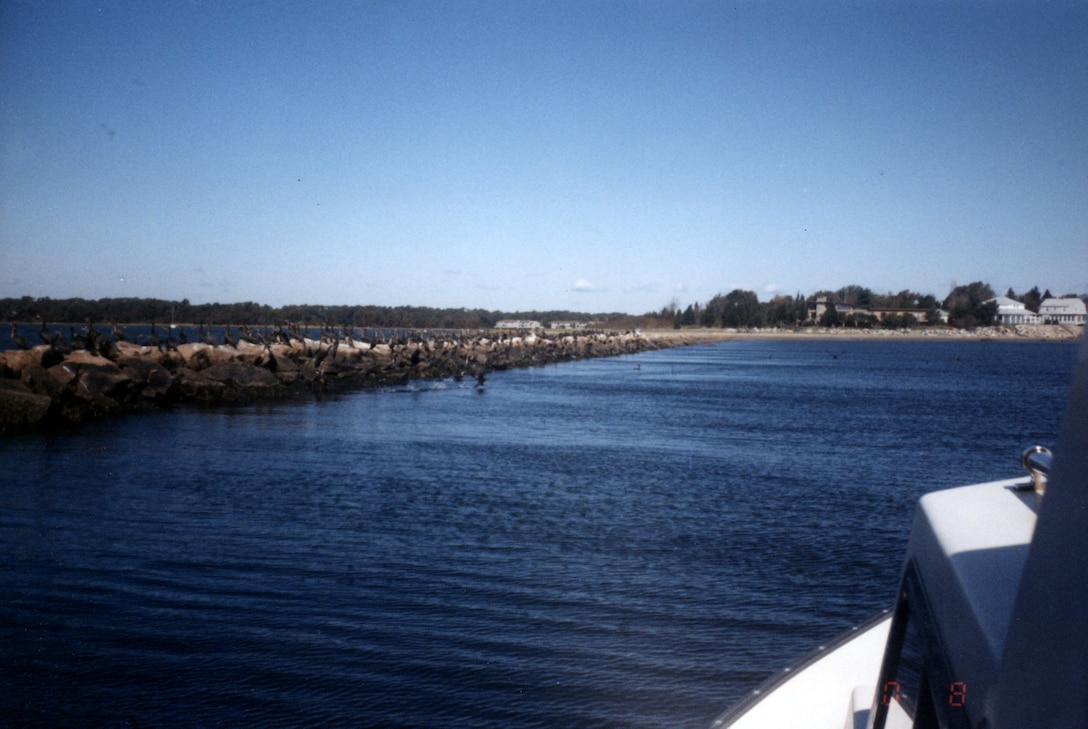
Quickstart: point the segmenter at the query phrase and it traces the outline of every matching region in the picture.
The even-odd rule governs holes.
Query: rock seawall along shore
[[[825,338],[880,339],[895,337],[910,339],[948,338],[981,340],[998,339],[1046,341],[1078,339],[1084,330],[1081,326],[1026,325],[965,331],[946,328],[903,330],[832,330],[810,327],[795,329],[689,329],[640,332],[504,333],[421,334],[380,342],[324,337],[320,340],[293,338],[289,343],[183,344],[167,349],[121,342],[105,347],[107,355],[80,349],[68,352],[43,344],[29,349],[0,351],[0,436],[46,426],[77,423],[188,403],[208,405],[243,403],[339,390],[404,383],[410,380],[469,376],[481,380],[490,371],[737,339],[808,339]]]
[[[412,380],[470,376],[481,382],[489,371],[597,357],[603,357],[700,342],[683,336],[648,337],[635,332],[585,332],[562,334],[503,334],[479,332],[475,334],[414,336],[379,342],[353,340],[292,338],[290,342],[225,344],[187,343],[166,349],[121,342],[103,348],[109,356],[85,350],[65,352],[46,344],[23,350],[0,352],[0,433],[9,434],[44,426],[82,422],[186,403],[213,405],[283,398],[299,394],[402,383]]]

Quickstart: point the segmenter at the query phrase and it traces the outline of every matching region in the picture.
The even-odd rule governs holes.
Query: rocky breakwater
[[[309,393],[402,383],[411,380],[471,376],[481,383],[489,371],[589,358],[610,356],[684,344],[688,341],[645,337],[635,332],[511,335],[479,332],[470,334],[405,336],[388,341],[370,341],[329,336],[318,340],[286,336],[275,342],[188,343],[166,348],[100,341],[94,350],[63,351],[48,344],[0,353],[0,432],[7,434],[37,427],[94,420],[185,403],[208,405],[251,402]]]

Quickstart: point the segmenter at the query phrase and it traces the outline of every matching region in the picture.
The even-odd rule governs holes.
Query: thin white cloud
[[[598,290],[591,282],[584,278],[580,278],[573,283],[571,290],[578,292],[592,292]]]

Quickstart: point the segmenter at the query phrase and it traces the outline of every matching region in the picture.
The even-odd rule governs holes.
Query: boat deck
[[[891,612],[887,611],[815,653],[797,666],[787,669],[756,690],[750,697],[721,716],[710,725],[712,729],[795,729],[800,726],[840,729],[844,726],[855,686],[872,687],[879,673],[891,620]]]

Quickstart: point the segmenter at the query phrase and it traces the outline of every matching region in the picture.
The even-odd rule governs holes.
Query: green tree
[[[1025,307],[1035,313],[1038,313],[1043,297],[1040,293],[1038,287],[1035,286],[1021,297],[1009,297],[1012,298],[1016,298],[1023,303],[1024,303]]]
[[[750,291],[735,289],[721,298],[721,322],[723,327],[761,327],[764,322],[764,312],[755,293]]]
[[[820,327],[834,327],[843,325],[843,316],[837,310],[834,300],[829,298],[825,310],[817,322]]]
[[[857,285],[850,285],[842,288],[834,293],[835,300],[840,303],[863,307],[869,307],[873,305],[873,294],[870,289]]]
[[[795,296],[777,296],[765,306],[765,323],[772,326],[796,326],[802,323],[807,317],[807,306],[804,298],[799,293]]]
[[[994,300],[994,292],[988,284],[978,281],[967,285],[954,287],[944,301],[943,306],[949,313],[949,323],[953,326],[959,328],[969,328],[993,326],[996,320],[998,306]]]

